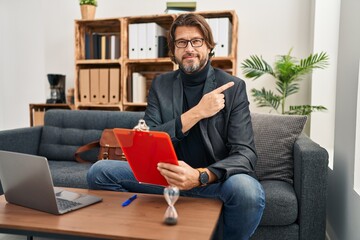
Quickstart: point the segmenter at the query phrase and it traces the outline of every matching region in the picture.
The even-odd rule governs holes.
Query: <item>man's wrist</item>
[[[209,182],[210,181],[209,170],[205,168],[197,168],[198,173],[199,171],[199,176],[198,180],[199,182],[199,186],[206,186]]]

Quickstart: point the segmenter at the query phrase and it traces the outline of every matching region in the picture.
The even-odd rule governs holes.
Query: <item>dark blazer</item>
[[[254,170],[257,160],[257,156],[253,136],[253,132],[245,83],[244,81],[221,70],[210,66],[203,92],[203,95],[231,81],[235,82],[234,86],[224,91],[225,99],[225,107],[218,113],[212,117],[200,121],[199,123],[204,144],[209,155],[216,162],[207,168],[218,176],[219,181],[223,181],[233,174],[241,173],[245,173],[255,177]],[[148,97],[148,105],[146,110],[144,119],[151,130],[164,131],[170,135],[174,145],[180,140],[176,138],[175,120],[182,114],[183,104],[183,87],[182,82],[179,76],[179,70],[160,75],[153,80]]]

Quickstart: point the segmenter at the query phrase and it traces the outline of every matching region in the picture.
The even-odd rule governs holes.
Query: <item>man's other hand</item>
[[[197,111],[201,114],[203,118],[207,118],[213,116],[225,107],[225,101],[223,92],[234,85],[234,82],[229,82],[204,95],[196,107]]]

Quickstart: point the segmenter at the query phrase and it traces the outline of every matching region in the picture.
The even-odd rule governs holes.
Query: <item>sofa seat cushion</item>
[[[263,216],[260,225],[265,226],[282,226],[289,225],[296,222],[298,214],[298,204],[295,192],[293,186],[287,182],[274,180],[266,180],[260,182],[264,188],[266,201]]]
[[[57,161],[49,160],[49,167],[52,175],[54,186],[59,187],[65,187],[82,188],[87,189],[88,187],[86,176],[89,168],[92,164],[86,163],[79,164],[78,162],[70,161]]]

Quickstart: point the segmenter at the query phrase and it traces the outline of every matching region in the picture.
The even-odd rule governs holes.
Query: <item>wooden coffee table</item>
[[[140,194],[128,207],[121,207],[122,202],[129,198],[134,193],[124,193],[116,192],[66,188],[72,191],[97,195],[103,197],[103,201],[99,203],[62,215],[54,215],[30,209],[7,203],[3,195],[0,198],[0,232],[5,233],[25,235],[30,236],[53,237],[58,237],[78,239],[84,238],[117,239],[187,239],[210,239],[214,230],[222,208],[222,203],[217,200],[197,198],[180,197],[175,206],[179,215],[178,224],[173,226],[163,225],[163,217],[168,205],[162,195]]]

